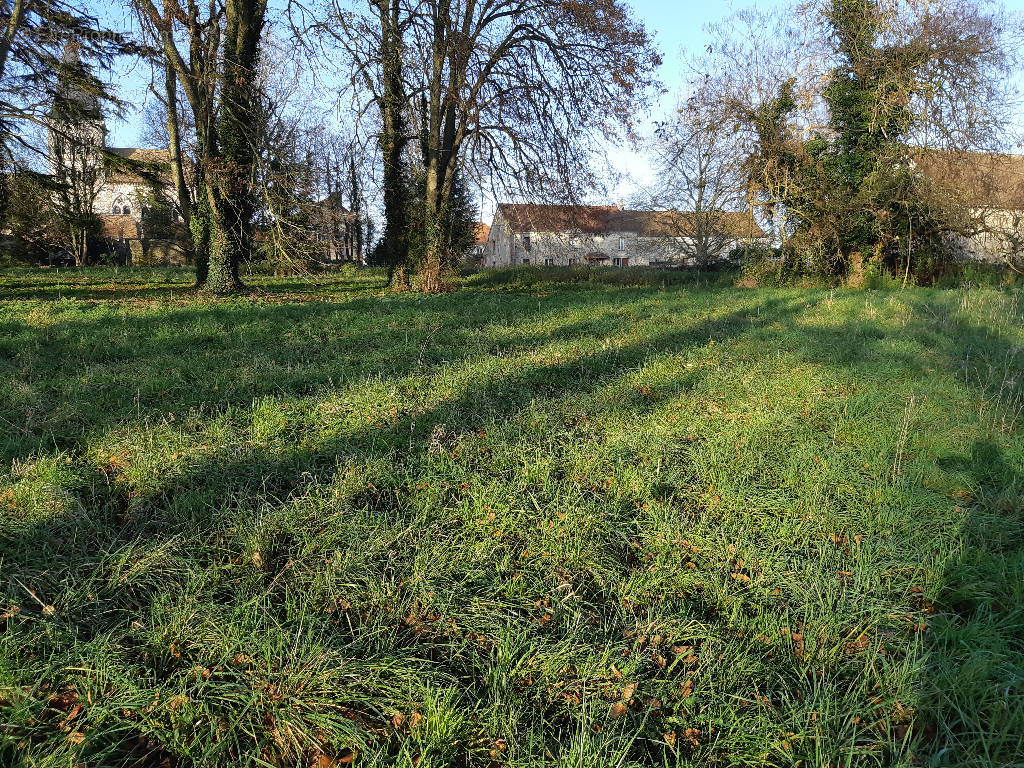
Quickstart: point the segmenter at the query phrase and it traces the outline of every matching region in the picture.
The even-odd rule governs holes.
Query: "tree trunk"
[[[353,233],[354,260],[362,263],[363,241],[362,204],[362,193],[355,161],[355,150],[353,146],[350,156],[350,190],[349,194],[350,210],[354,217],[352,235]]]
[[[76,267],[85,267],[88,263],[88,234],[85,229],[77,227],[72,227],[71,240],[74,258]]]
[[[450,288],[450,277],[448,270],[444,225],[446,218],[444,204],[438,200],[439,194],[436,171],[427,170],[425,209],[424,213],[426,233],[426,245],[422,262],[419,266],[418,287],[421,291],[428,293],[440,293]]]
[[[403,110],[406,106],[402,73],[402,37],[400,27],[400,6],[398,0],[378,0],[377,8],[381,24],[381,59],[383,79],[383,95],[381,102],[382,131],[379,139],[383,160],[383,196],[385,223],[383,242],[384,257],[388,267],[389,287],[398,290],[409,289],[408,256],[408,206],[407,183],[402,155],[406,140]]]
[[[206,198],[209,212],[208,225],[209,258],[206,278],[204,283],[206,290],[218,295],[229,295],[239,290],[242,286],[239,274],[241,257],[237,227],[240,220],[235,213],[229,195],[235,192],[223,179],[218,179],[216,183],[208,187]]]
[[[176,195],[178,199],[178,209],[183,221],[189,229],[190,249],[196,262],[196,246],[191,227],[193,215],[190,192],[185,180],[177,108],[177,79],[176,72],[171,62],[165,60],[165,89],[167,116],[168,144],[172,177]]]
[[[202,159],[197,159],[197,177],[196,181],[197,197],[189,223],[193,245],[197,286],[204,286],[208,277],[212,211],[210,207],[208,186],[205,182],[205,167]]]
[[[252,134],[259,118],[256,79],[261,34],[263,29],[266,5],[264,0],[227,0],[226,13],[221,111],[218,133],[218,151],[213,163],[207,197],[210,204],[212,230],[210,241],[209,269],[206,282],[206,289],[217,294],[231,294],[243,286],[238,274],[241,262],[252,253],[254,207],[251,184],[255,153]]]
[[[6,63],[13,45],[14,39],[24,20],[25,15],[27,11],[29,0],[15,0],[14,5],[5,30],[2,37],[0,37],[0,81],[2,81],[5,69]]]
[[[420,267],[418,279],[418,286],[421,291],[428,293],[435,293],[442,292],[447,284],[445,272],[444,257],[442,250],[443,245],[440,236],[440,228],[436,222],[428,226],[428,239],[424,256],[424,260]]]

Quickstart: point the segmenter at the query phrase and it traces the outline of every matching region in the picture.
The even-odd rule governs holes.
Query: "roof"
[[[663,237],[684,236],[692,232],[695,228],[694,220],[696,216],[693,212],[675,211],[646,211],[622,210],[611,216],[611,230],[637,232],[642,236],[653,237]],[[749,212],[737,211],[708,211],[704,221],[708,221],[713,213],[720,230],[738,239],[751,238],[764,238],[768,236],[755,221]]]
[[[320,200],[316,201],[315,206],[325,211],[329,211],[333,214],[342,217],[354,215],[343,203],[343,199],[342,194],[338,191],[334,191],[329,194]]]
[[[475,245],[485,245],[488,243],[490,231],[490,226],[481,222],[475,223]]]
[[[568,232],[572,231],[595,234],[608,230],[607,221],[611,214],[619,209],[614,206],[591,206],[524,204],[500,204],[497,209],[514,232],[542,231],[547,232]]]
[[[106,151],[132,161],[150,163],[170,163],[170,154],[168,149],[148,148],[119,148],[107,147]]]
[[[912,154],[914,164],[926,178],[944,188],[957,197],[964,204],[978,208],[993,208],[1009,210],[1024,210],[1024,155],[927,149],[915,149]]]
[[[610,232],[636,232],[642,236],[653,237],[683,236],[693,230],[693,213],[680,211],[649,211],[621,209],[616,206],[587,206],[520,204],[500,204],[498,210],[514,232],[576,232],[588,234],[600,234]],[[723,228],[736,238],[763,238],[767,236],[754,220],[749,212],[723,212],[718,213]]]

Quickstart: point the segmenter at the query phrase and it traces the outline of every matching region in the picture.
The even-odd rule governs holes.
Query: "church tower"
[[[52,197],[55,212],[67,234],[69,250],[77,265],[82,266],[88,262],[90,237],[96,232],[95,204],[104,180],[104,160],[102,152],[106,138],[106,127],[100,103],[98,84],[81,61],[77,43],[71,42],[65,49],[60,67],[54,100],[49,116],[48,145],[52,175],[57,184]]]
[[[49,115],[49,147],[52,174],[63,184],[78,183],[92,180],[98,185],[102,175],[102,150],[105,146],[107,133],[99,95],[95,89],[89,72],[81,60],[78,43],[72,41],[65,47],[53,103]]]

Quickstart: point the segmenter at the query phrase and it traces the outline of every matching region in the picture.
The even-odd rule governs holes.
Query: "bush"
[[[813,261],[806,255],[792,248],[770,248],[761,246],[746,249],[742,260],[741,285],[754,286],[775,287],[794,284],[821,283],[823,278],[813,267]]]
[[[968,286],[989,287],[994,288],[1018,285],[1024,282],[1024,276],[1002,263],[968,262],[949,263],[946,269],[931,273],[927,282],[920,279],[919,283],[941,288],[955,288]]]

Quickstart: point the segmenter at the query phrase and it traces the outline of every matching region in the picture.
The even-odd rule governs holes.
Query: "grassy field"
[[[389,295],[373,270],[307,280],[252,278],[253,294],[228,301],[196,297],[184,271],[0,272],[0,764],[7,766],[622,766],[1024,766],[1024,293],[988,289],[880,291],[733,288],[728,281],[608,271],[605,279],[526,269],[470,276],[448,296]]]

